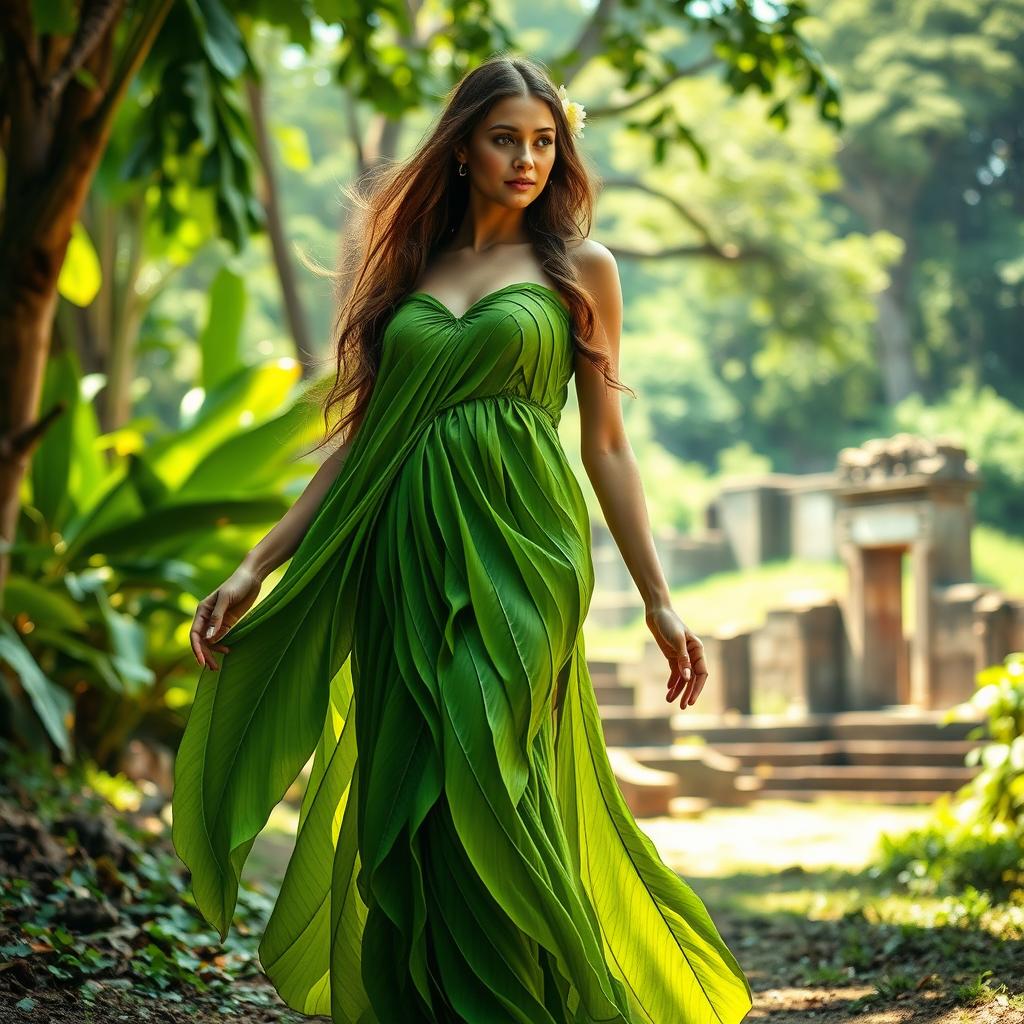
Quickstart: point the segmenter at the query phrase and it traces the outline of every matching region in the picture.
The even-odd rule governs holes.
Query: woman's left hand
[[[700,694],[708,675],[702,642],[679,617],[670,606],[662,606],[646,611],[645,620],[661,650],[669,661],[670,671],[666,700],[672,704],[681,694],[680,709],[692,705]]]

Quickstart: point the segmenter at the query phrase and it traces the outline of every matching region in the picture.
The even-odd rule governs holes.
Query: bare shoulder
[[[592,237],[585,237],[569,240],[565,245],[577,269],[583,274],[590,270],[616,265],[615,257],[609,248],[598,240]]]
[[[567,249],[577,271],[581,284],[593,297],[598,308],[599,317],[603,320],[614,320],[621,314],[622,300],[618,266],[614,255],[608,247],[594,238],[587,237],[567,242]]]

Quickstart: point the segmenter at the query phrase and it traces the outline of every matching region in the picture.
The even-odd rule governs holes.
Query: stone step
[[[670,811],[670,802],[677,794],[679,780],[675,773],[655,769],[639,762],[628,748],[609,747],[607,751],[609,761],[623,797],[635,817],[651,817],[668,815]]]
[[[984,743],[984,739],[929,739],[925,740],[887,739],[845,739],[840,741],[843,763],[869,765],[937,765],[964,766],[964,760],[969,750]]]
[[[655,744],[669,746],[672,742],[672,716],[666,713],[653,714],[626,706],[607,705],[600,710],[600,714],[606,746],[627,747]]]
[[[982,722],[982,718],[942,723],[945,711],[896,707],[888,710],[854,711],[831,713],[808,713],[797,718],[790,715],[762,715],[736,716],[735,721],[723,720],[723,716],[715,714],[694,714],[692,709],[681,711],[676,709],[672,715],[673,730],[677,736],[700,736],[710,744],[767,742],[780,743],[838,740],[962,740]]]
[[[867,740],[890,739],[894,740],[933,739],[951,740],[967,738],[967,734],[985,721],[980,715],[977,719],[943,722],[946,711],[899,707],[888,710],[850,711],[836,713],[831,716],[830,736],[838,739],[851,740]]]
[[[704,797],[688,796],[676,796],[669,801],[669,815],[675,819],[701,818],[711,805],[711,801]]]
[[[781,800],[807,802],[822,800],[837,800],[864,803],[875,803],[887,805],[931,805],[946,792],[930,790],[851,790],[809,789],[795,790],[768,788],[762,788],[751,793],[752,800]]]
[[[630,748],[630,754],[640,763],[651,768],[676,774],[679,781],[677,795],[705,798],[716,804],[741,805],[747,803],[748,795],[735,786],[742,773],[742,767],[738,761],[704,745],[663,744]]]
[[[879,791],[905,790],[910,791],[954,791],[970,780],[978,772],[976,767],[935,765],[818,765],[814,766],[765,766],[757,770],[756,777],[762,781],[762,788],[788,791],[809,789]]]
[[[962,766],[968,750],[984,741],[978,740],[904,740],[882,739],[878,740],[833,740],[779,743],[770,741],[732,742],[713,742],[714,749],[738,759],[746,767],[759,764],[790,765],[835,764],[910,765],[939,765]]]
[[[595,685],[615,685],[621,681],[622,661],[594,660],[587,658],[587,665],[588,673]]]
[[[670,712],[674,734],[681,737],[696,736],[704,738],[708,743],[765,741],[788,742],[823,740],[828,739],[828,716],[808,715],[797,718],[780,715],[735,715],[733,721],[718,714],[707,714],[695,710],[700,706],[699,699],[697,704],[685,710],[679,710],[678,705],[666,706]]]
[[[716,741],[708,744],[725,755],[736,758],[745,768],[760,764],[789,765],[839,763],[842,745],[837,740],[810,740],[785,742],[765,741],[725,742]]]
[[[593,686],[596,701],[599,707],[614,706],[633,706],[635,702],[635,690],[634,686],[617,683],[604,684],[596,681]]]

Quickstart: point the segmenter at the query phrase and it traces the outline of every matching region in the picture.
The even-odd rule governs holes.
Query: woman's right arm
[[[256,601],[264,579],[294,553],[349,455],[362,421],[362,415],[355,422],[346,441],[325,459],[299,497],[277,523],[248,553],[234,572],[224,583],[199,603],[190,632],[190,643],[198,664],[216,670],[219,666],[213,656],[213,650],[227,652],[230,648],[218,642],[221,635],[234,625]]]
[[[256,544],[243,560],[240,567],[250,572],[261,582],[273,571],[291,557],[301,541],[348,456],[361,422],[361,418],[350,433],[348,439],[324,460],[302,493],[274,527]]]

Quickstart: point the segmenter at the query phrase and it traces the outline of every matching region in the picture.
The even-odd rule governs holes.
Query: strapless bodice
[[[424,291],[414,291],[400,301],[384,332],[380,380],[387,375],[401,381],[402,373],[394,373],[403,363],[409,366],[434,365],[430,383],[438,388],[431,403],[437,413],[457,403],[499,397],[520,399],[544,412],[556,427],[566,401],[573,364],[570,312],[556,291],[538,282],[522,281],[503,286],[479,298],[461,315],[455,315],[441,300]]]

